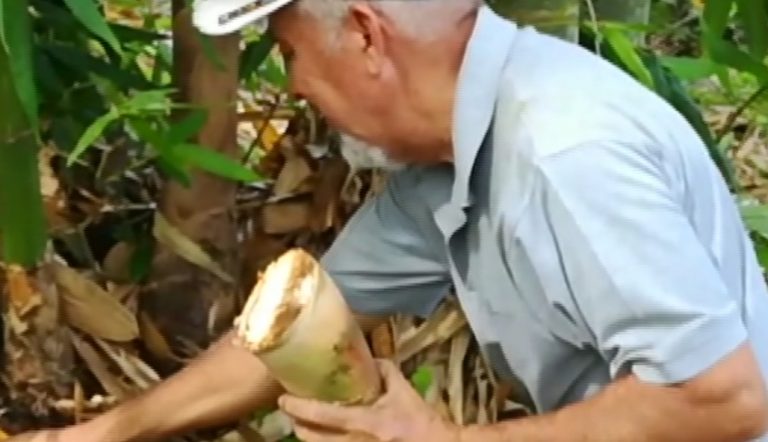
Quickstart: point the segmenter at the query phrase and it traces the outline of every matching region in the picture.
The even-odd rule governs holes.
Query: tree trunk
[[[189,188],[169,180],[163,189],[160,210],[170,224],[199,246],[232,278],[227,280],[186,260],[168,248],[158,245],[155,255],[149,284],[142,295],[143,306],[153,324],[174,350],[185,349],[179,356],[189,358],[209,345],[225,328],[230,326],[235,314],[236,303],[238,250],[236,239],[236,226],[230,212],[234,205],[237,183],[200,171],[193,171]],[[236,97],[238,85],[240,38],[238,34],[209,39],[215,53],[215,59],[209,59],[204,52],[203,38],[191,23],[191,12],[184,0],[173,0],[174,59],[174,79],[179,91],[179,101],[207,109],[208,120],[193,142],[203,145],[238,159]],[[164,374],[180,368],[180,364],[156,354],[153,363]]]
[[[501,14],[516,21],[522,25],[531,25],[542,31],[573,42],[578,42],[580,5],[579,0],[491,0],[488,4]]]
[[[646,24],[650,21],[651,5],[651,0],[593,0],[596,15],[599,21],[609,21],[620,22],[630,24]],[[642,42],[645,37],[645,33],[638,32],[633,35],[637,43]],[[586,12],[582,10],[582,15]]]

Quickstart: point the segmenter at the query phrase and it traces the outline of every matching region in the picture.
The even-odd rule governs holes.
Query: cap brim
[[[193,23],[202,33],[210,35],[224,35],[240,31],[245,27],[266,17],[294,0],[195,0],[193,8]]]

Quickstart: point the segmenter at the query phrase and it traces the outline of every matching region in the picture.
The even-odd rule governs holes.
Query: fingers
[[[334,432],[308,423],[295,422],[294,427],[294,432],[297,438],[304,442],[380,442],[375,438],[365,433],[360,432],[352,433],[346,433]]]
[[[386,359],[377,359],[377,362],[381,376],[383,377],[387,385],[408,383],[408,382],[403,375],[400,368],[396,364],[390,360]]]
[[[308,399],[304,399],[289,395],[283,395],[279,400],[279,405],[283,411],[292,417],[301,421],[334,430],[342,433],[345,432],[364,431],[374,423],[372,413],[368,408],[353,406],[345,406]]]

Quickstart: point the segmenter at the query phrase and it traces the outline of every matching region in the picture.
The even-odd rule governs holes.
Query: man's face
[[[393,145],[393,128],[387,123],[387,115],[391,113],[393,91],[396,84],[384,58],[365,37],[365,30],[352,25],[346,26],[336,35],[313,16],[292,5],[274,14],[270,20],[270,27],[277,39],[285,60],[289,77],[290,91],[298,97],[305,99],[318,108],[331,125],[347,135],[360,140],[367,145],[382,146],[382,152],[390,151],[384,146]],[[381,152],[371,152],[381,157]]]

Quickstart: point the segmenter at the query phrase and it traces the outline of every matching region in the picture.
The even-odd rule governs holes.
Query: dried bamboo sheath
[[[348,404],[373,402],[381,393],[381,381],[372,355],[363,334],[338,289],[330,277],[313,257],[302,250],[294,249],[284,254],[269,266],[254,288],[236,324],[237,334],[242,344],[260,358],[274,376],[288,392],[298,396]]]

